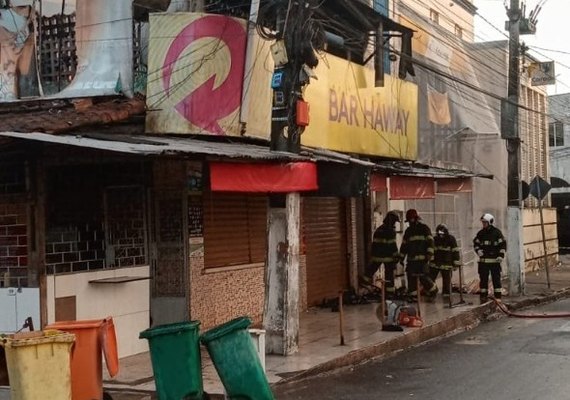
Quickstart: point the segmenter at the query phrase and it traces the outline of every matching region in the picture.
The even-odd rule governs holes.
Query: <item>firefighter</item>
[[[386,295],[386,299],[393,299],[395,295],[394,272],[400,257],[396,240],[396,233],[395,226],[396,222],[400,222],[400,218],[396,212],[391,211],[386,214],[381,225],[374,231],[371,253],[371,261],[365,271],[364,281],[371,282],[372,278],[382,264],[384,265],[384,275]]]
[[[429,300],[433,300],[437,294],[438,288],[429,276],[429,264],[434,256],[434,240],[430,228],[422,222],[420,217],[415,209],[411,209],[406,212],[406,221],[409,225],[404,234],[403,240],[400,249],[402,260],[406,257],[406,271],[408,283],[410,301],[416,301],[418,293],[417,282],[416,277],[419,277],[424,291]]]
[[[430,278],[435,282],[440,272],[442,276],[442,283],[443,287],[442,291],[444,299],[449,299],[451,292],[451,287],[452,271],[461,266],[460,257],[460,250],[457,244],[456,238],[450,234],[446,224],[441,224],[436,227],[436,235],[434,239],[434,261],[430,268]]]
[[[499,229],[494,226],[494,216],[486,212],[481,218],[482,228],[477,234],[473,241],[474,245],[474,249],[479,258],[478,267],[478,271],[480,279],[480,300],[482,304],[488,300],[488,286],[489,274],[491,275],[494,291],[494,298],[501,299],[502,292],[501,279],[501,264],[505,256],[506,250],[506,242],[502,233]]]

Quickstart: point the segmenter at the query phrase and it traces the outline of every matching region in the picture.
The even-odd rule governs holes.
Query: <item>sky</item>
[[[535,35],[525,35],[520,37],[530,49],[530,54],[542,61],[549,61],[553,60],[556,62],[555,69],[557,77],[557,83],[548,87],[548,91],[550,95],[570,92],[570,27],[568,23],[570,14],[570,0],[522,0],[521,4],[526,2],[526,13],[527,17],[538,4],[543,3],[542,8],[538,15],[537,31]],[[507,18],[504,0],[474,0],[475,4],[478,8],[478,14],[482,17],[476,17],[475,26],[476,41],[501,40],[507,39],[508,32],[503,29]],[[487,19],[492,25],[484,21],[483,18]]]

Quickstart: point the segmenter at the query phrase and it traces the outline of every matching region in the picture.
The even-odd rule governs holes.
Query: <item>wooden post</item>
[[[417,274],[415,280],[416,278],[417,294],[417,303],[418,309],[417,311],[418,317],[422,318],[421,317],[421,293],[420,278]]]
[[[385,289],[386,287],[385,282],[386,282],[384,279],[380,282],[382,283],[381,308],[382,315],[381,322],[383,326],[386,325],[386,302]]]
[[[343,329],[343,322],[344,317],[343,312],[343,292],[339,290],[339,306],[338,304],[339,310],[339,323],[340,341],[340,345],[342,346],[346,345],[345,344]]]
[[[539,209],[541,229],[544,254],[544,258],[546,274],[547,278],[547,286],[550,290],[551,286],[549,272],[548,254],[546,242],[546,239],[543,214],[542,200],[539,200]],[[539,195],[540,193],[540,188],[539,190]]]
[[[451,309],[453,307],[452,300],[452,280],[450,276],[449,287],[449,299],[448,297],[449,303],[449,308]],[[452,275],[453,268],[450,272],[451,277]]]

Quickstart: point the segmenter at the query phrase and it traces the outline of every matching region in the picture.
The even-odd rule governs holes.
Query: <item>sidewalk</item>
[[[440,296],[435,303],[422,305],[422,313],[425,325],[421,328],[405,328],[404,332],[382,332],[375,315],[377,303],[363,305],[345,306],[344,334],[345,346],[340,346],[339,327],[339,313],[324,309],[313,309],[301,315],[300,324],[300,350],[297,354],[287,357],[268,355],[266,359],[266,369],[269,382],[275,385],[291,382],[338,368],[352,365],[370,359],[389,355],[396,351],[460,330],[470,329],[494,311],[493,303],[478,305],[478,295],[464,295],[465,300],[470,304],[450,309],[443,302]],[[512,308],[521,308],[570,296],[570,257],[560,259],[564,263],[550,268],[551,290],[547,289],[545,272],[526,274],[526,295],[518,297],[506,297],[503,302]],[[124,400],[150,398],[149,394],[154,391],[154,385],[148,352],[121,360],[121,373],[114,379],[105,378],[105,387],[114,393],[125,392],[138,392],[139,397],[125,397]],[[203,364],[204,386],[208,393],[222,395],[223,389],[211,362],[203,350]],[[459,295],[454,293],[454,302],[458,301]]]

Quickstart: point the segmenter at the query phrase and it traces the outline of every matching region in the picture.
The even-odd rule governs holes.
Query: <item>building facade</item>
[[[567,253],[570,247],[570,235],[568,234],[570,226],[570,190],[568,184],[570,181],[570,161],[568,149],[570,144],[570,126],[568,123],[568,118],[570,110],[570,95],[566,94],[553,95],[548,97],[550,119],[549,117],[549,135],[550,155],[551,183],[554,188],[551,194],[552,206],[556,208],[558,217],[558,235],[560,250],[562,252]]]
[[[480,117],[468,120],[466,107],[455,108],[460,118],[440,129],[429,125],[426,90],[432,76],[419,74],[412,80],[411,67],[404,57],[384,74],[378,72],[389,57],[369,57],[369,40],[355,41],[354,32],[365,36],[372,24],[399,54],[410,55],[412,43],[427,60],[441,54],[438,46],[424,46],[425,35],[414,34],[410,21],[424,21],[415,14],[400,23],[388,17],[403,12],[387,2],[373,2],[374,9],[359,2],[329,0],[316,10],[325,22],[341,18],[344,24],[331,24],[312,80],[302,94],[311,107],[311,120],[301,137],[301,153],[270,151],[274,74],[271,42],[262,38],[251,20],[251,4],[225,8],[217,2],[205,2],[200,13],[133,13],[132,8],[107,0],[94,0],[79,3],[73,33],[85,39],[69,61],[70,83],[58,73],[51,83],[58,96],[23,101],[17,71],[1,71],[15,83],[0,108],[2,164],[0,203],[1,232],[0,264],[3,286],[34,289],[35,317],[44,325],[55,321],[115,317],[121,357],[146,350],[146,343],[134,339],[148,326],[190,319],[200,320],[204,330],[244,314],[266,327],[273,352],[288,354],[297,350],[299,311],[337,299],[339,291],[358,290],[358,275],[367,263],[374,213],[418,207],[430,225],[444,221],[470,239],[474,225],[459,216],[474,215],[470,196],[480,183],[473,179],[487,162],[463,156],[471,147],[438,140],[463,134],[465,127],[486,135]],[[453,1],[458,10],[469,11],[469,2]],[[94,27],[88,20],[96,12],[103,22]],[[456,105],[470,98],[461,92]]]

